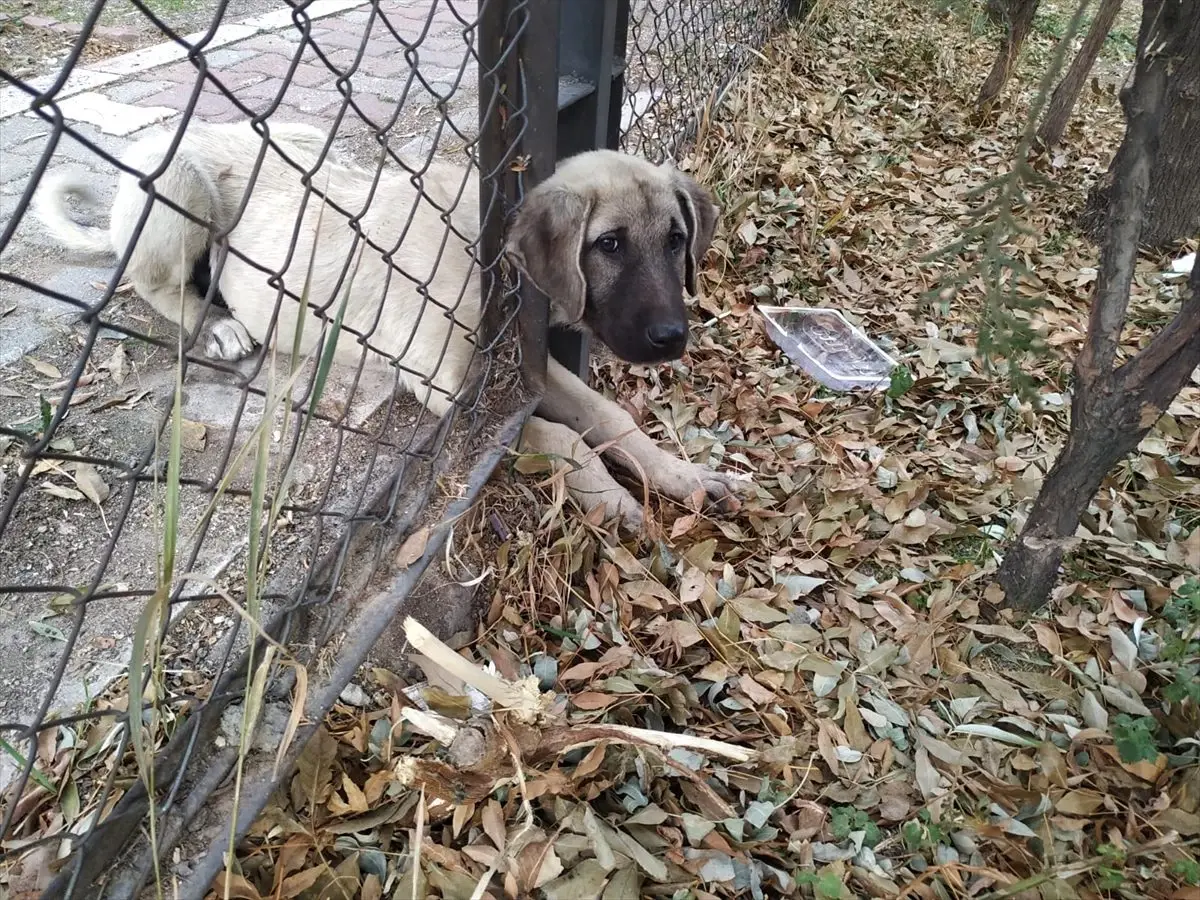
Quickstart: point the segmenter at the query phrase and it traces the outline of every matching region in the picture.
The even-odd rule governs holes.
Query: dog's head
[[[668,165],[658,166],[634,156],[603,150],[583,153],[561,163],[553,176],[529,192],[513,224],[505,249],[511,261],[550,299],[551,323],[588,329],[627,362],[648,363],[680,358],[687,344],[688,328],[683,292],[695,295],[698,267],[712,240],[718,211],[710,194],[692,178]]]

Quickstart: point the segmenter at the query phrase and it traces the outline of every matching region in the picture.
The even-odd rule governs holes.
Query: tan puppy
[[[126,269],[137,293],[189,332],[204,326],[207,355],[234,360],[251,351],[251,339],[290,348],[307,283],[302,352],[312,351],[323,323],[343,313],[338,361],[356,365],[365,346],[374,362],[398,367],[405,385],[436,415],[444,414],[465,382],[480,316],[478,270],[469,246],[478,236],[478,184],[475,174],[445,163],[434,163],[417,179],[392,169],[378,174],[320,157],[326,137],[308,126],[272,123],[270,147],[246,123],[217,125],[191,124],[153,188],[228,236],[228,255],[219,269],[219,287],[231,314],[200,324],[203,301],[190,281],[193,263],[211,251],[212,231],[155,202]],[[611,151],[593,151],[562,162],[555,174],[529,193],[513,224],[506,248],[510,260],[550,298],[552,323],[589,330],[627,362],[652,363],[681,357],[688,335],[684,290],[694,294],[697,268],[711,241],[718,211],[706,189],[675,169]],[[712,500],[725,501],[745,481],[677,458],[650,441],[624,411],[551,359],[545,397],[522,437],[526,449],[575,459],[580,467],[567,471],[567,487],[586,510],[603,501],[632,528],[641,528],[641,505],[613,479],[589,445],[612,444],[613,460],[644,474],[651,488],[682,501],[701,487]],[[49,231],[73,249],[124,253],[146,208],[146,195],[135,177],[122,174],[108,232],[75,224],[66,212],[66,194],[91,195],[85,183],[62,174],[48,180],[35,201],[35,211]],[[131,147],[123,161],[141,172],[158,172],[173,136],[149,137]]]

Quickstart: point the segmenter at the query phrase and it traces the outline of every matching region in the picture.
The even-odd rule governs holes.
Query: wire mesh
[[[545,141],[532,122],[554,117],[555,89],[524,83],[526,61],[546,51],[521,40],[535,0],[310,0],[244,20],[219,0],[205,29],[184,35],[153,0],[129,4],[166,42],[109,59],[88,55],[106,3],[96,0],[63,63],[47,76],[25,77],[0,69],[0,212],[0,646],[0,853],[0,886],[49,897],[134,897],[154,876],[158,858],[173,858],[176,897],[204,897],[231,841],[246,830],[442,545],[533,407],[545,355],[545,309],[530,308],[500,269],[501,232],[524,190],[525,140]],[[658,160],[680,155],[731,80],[796,4],[793,0],[634,0],[628,26],[620,137],[624,149]],[[84,267],[35,218],[33,200],[64,166],[96,193],[66,206],[71,219],[98,223],[101,244],[119,176],[139,200],[131,239]],[[164,222],[201,227],[207,249],[149,271],[135,249],[164,246]],[[198,166],[212,204],[205,213],[170,187],[178,172]],[[210,358],[241,340],[222,319],[255,319],[255,351],[244,360]],[[148,134],[166,135],[157,157],[125,157]],[[459,343],[406,340],[424,321]],[[401,315],[386,314],[381,302],[388,290],[414,299]],[[207,327],[178,329],[188,295]],[[396,563],[396,549],[419,532],[419,551]],[[316,128],[317,141],[289,132],[288,124]],[[146,304],[155,283],[169,294]],[[283,740],[298,709],[294,740]]]
[[[701,122],[716,107],[734,78],[753,60],[775,30],[788,18],[798,14],[800,4],[792,0],[632,0],[626,51],[625,92],[621,113],[621,146],[625,151],[644,156],[657,162],[678,157],[695,137]]]
[[[105,4],[94,5],[59,72],[29,81],[4,71],[5,156],[28,161],[0,236],[4,337],[0,345],[0,600],[6,653],[0,663],[0,773],[6,789],[1,823],[6,881],[57,897],[96,896],[96,877],[147,828],[146,768],[134,758],[139,743],[156,755],[153,777],[160,851],[191,830],[203,802],[232,772],[245,696],[268,649],[259,629],[313,670],[337,627],[402,598],[438,547],[440,519],[472,499],[528,409],[513,332],[520,301],[498,274],[499,231],[519,190],[507,188],[524,116],[499,70],[510,65],[515,38],[480,62],[480,24],[490,5],[519,20],[522,4],[511,0],[297,4],[254,21],[230,22],[222,1],[205,31],[181,36],[149,3],[133,2],[169,43],[85,66],[80,60]],[[71,217],[106,220],[118,173],[141,199],[129,241],[113,245],[104,227],[89,233],[119,257],[116,269],[71,266],[33,213],[33,197],[65,168],[98,194],[93,209],[68,207]],[[424,522],[435,526],[426,550],[380,598],[353,601],[387,565],[389,549]],[[319,720],[366,651],[354,641],[342,647],[332,677],[311,681],[305,715]],[[210,341],[222,352],[240,339],[222,305],[255,320],[256,352],[243,361],[209,358]],[[106,896],[132,896],[150,873],[144,853],[106,874]],[[295,696],[286,666],[271,668],[263,707],[277,722]],[[149,132],[165,135],[158,156],[125,156]],[[144,686],[139,742],[128,712],[133,685]],[[179,329],[190,301],[207,317],[205,328]],[[479,125],[503,135],[481,159]],[[182,235],[193,222],[206,249],[196,254]],[[302,145],[287,123],[312,126],[316,139]],[[383,307],[383,296],[409,298],[403,310]],[[481,283],[490,301],[479,316]]]

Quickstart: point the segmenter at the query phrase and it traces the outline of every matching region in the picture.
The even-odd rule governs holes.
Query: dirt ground
[[[89,14],[94,4],[82,0],[3,0],[0,4],[0,68],[20,77],[26,77],[57,66],[71,53],[80,35],[79,27]],[[98,29],[86,43],[81,58],[84,63],[144,47],[164,40],[164,32],[134,5],[127,3],[107,3],[97,21]],[[216,6],[211,0],[149,0],[146,5],[167,26],[181,34],[202,30],[211,23]],[[275,0],[229,0],[224,13],[226,21],[247,17],[272,10],[279,5]],[[25,24],[22,20],[27,16],[56,20],[58,24],[52,27]]]

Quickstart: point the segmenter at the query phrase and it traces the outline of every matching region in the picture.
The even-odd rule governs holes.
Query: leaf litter
[[[1200,380],[1188,385],[1133,458],[1114,471],[1088,512],[1050,609],[1026,624],[998,614],[990,575],[1066,436],[1069,359],[1083,336],[1097,252],[1072,230],[1071,217],[1117,147],[1123,124],[1113,92],[1094,90],[1082,99],[1064,148],[1035,162],[1051,178],[1019,213],[1026,225],[1004,248],[1029,266],[1019,288],[1042,301],[1035,316],[1052,353],[1035,364],[1041,407],[1019,399],[974,353],[982,285],[969,278],[950,305],[926,297],[951,272],[925,254],[958,238],[972,206],[968,191],[1007,170],[1038,73],[1027,59],[988,121],[973,121],[969,103],[996,46],[932,4],[860,1],[815,9],[802,29],[779,36],[709,124],[687,166],[718,192],[725,214],[694,313],[699,322],[686,360],[656,369],[596,359],[593,374],[653,436],[692,459],[754,473],[758,495],[728,519],[660,503],[661,540],[620,544],[598,518],[573,515],[551,483],[498,477],[459,534],[460,553],[491,567],[490,607],[476,641],[458,652],[422,637],[415,682],[378,668],[364,678],[372,702],[333,710],[288,793],[262,816],[238,854],[244,897],[1100,897],[1199,897],[1200,697],[1185,682],[1197,674],[1200,584],[1188,580],[1200,558]],[[886,394],[832,394],[791,364],[771,340],[756,306],[836,307],[905,367]],[[1161,277],[1167,261],[1140,261],[1126,352],[1144,342],[1177,295]]]
[[[777,37],[706,127],[686,167],[717,191],[725,213],[694,310],[693,343],[684,361],[655,369],[595,359],[593,374],[655,438],[691,459],[754,474],[757,495],[725,519],[655,500],[661,539],[621,544],[597,517],[573,513],[556,481],[537,458],[516,459],[457,530],[456,560],[478,562],[487,611],[476,640],[457,650],[419,634],[409,673],[370,669],[332,710],[212,891],[214,897],[291,898],[977,897],[1200,897],[1200,816],[1200,584],[1192,580],[1200,555],[1200,381],[1194,379],[1090,506],[1050,609],[1024,624],[998,613],[990,575],[1067,434],[1068,361],[1082,339],[1097,256],[1070,221],[1118,144],[1123,124],[1113,91],[1086,90],[1063,148],[1035,163],[1052,181],[1035,187],[1005,250],[1028,266],[1019,290],[1041,301],[1034,316],[1052,354],[1034,364],[1041,408],[1019,399],[974,353],[983,292],[967,249],[954,262],[925,256],[960,237],[973,205],[968,193],[1008,168],[1048,39],[1038,31],[1007,93],[983,122],[969,108],[997,42],[932,4],[903,0],[817,5],[801,28]],[[903,366],[885,394],[836,394],[820,387],[774,345],[758,306],[834,307]],[[97,815],[90,786],[114,766],[112,717],[85,735],[47,735],[18,822],[22,833],[84,829]],[[1132,352],[1165,320],[1177,295],[1166,257],[1140,260],[1124,352]],[[44,489],[102,505],[109,489],[94,467],[47,469]],[[927,294],[948,276],[967,273],[953,302],[929,303]],[[119,387],[128,362],[118,353],[102,367]],[[58,376],[30,358],[38,376]]]

